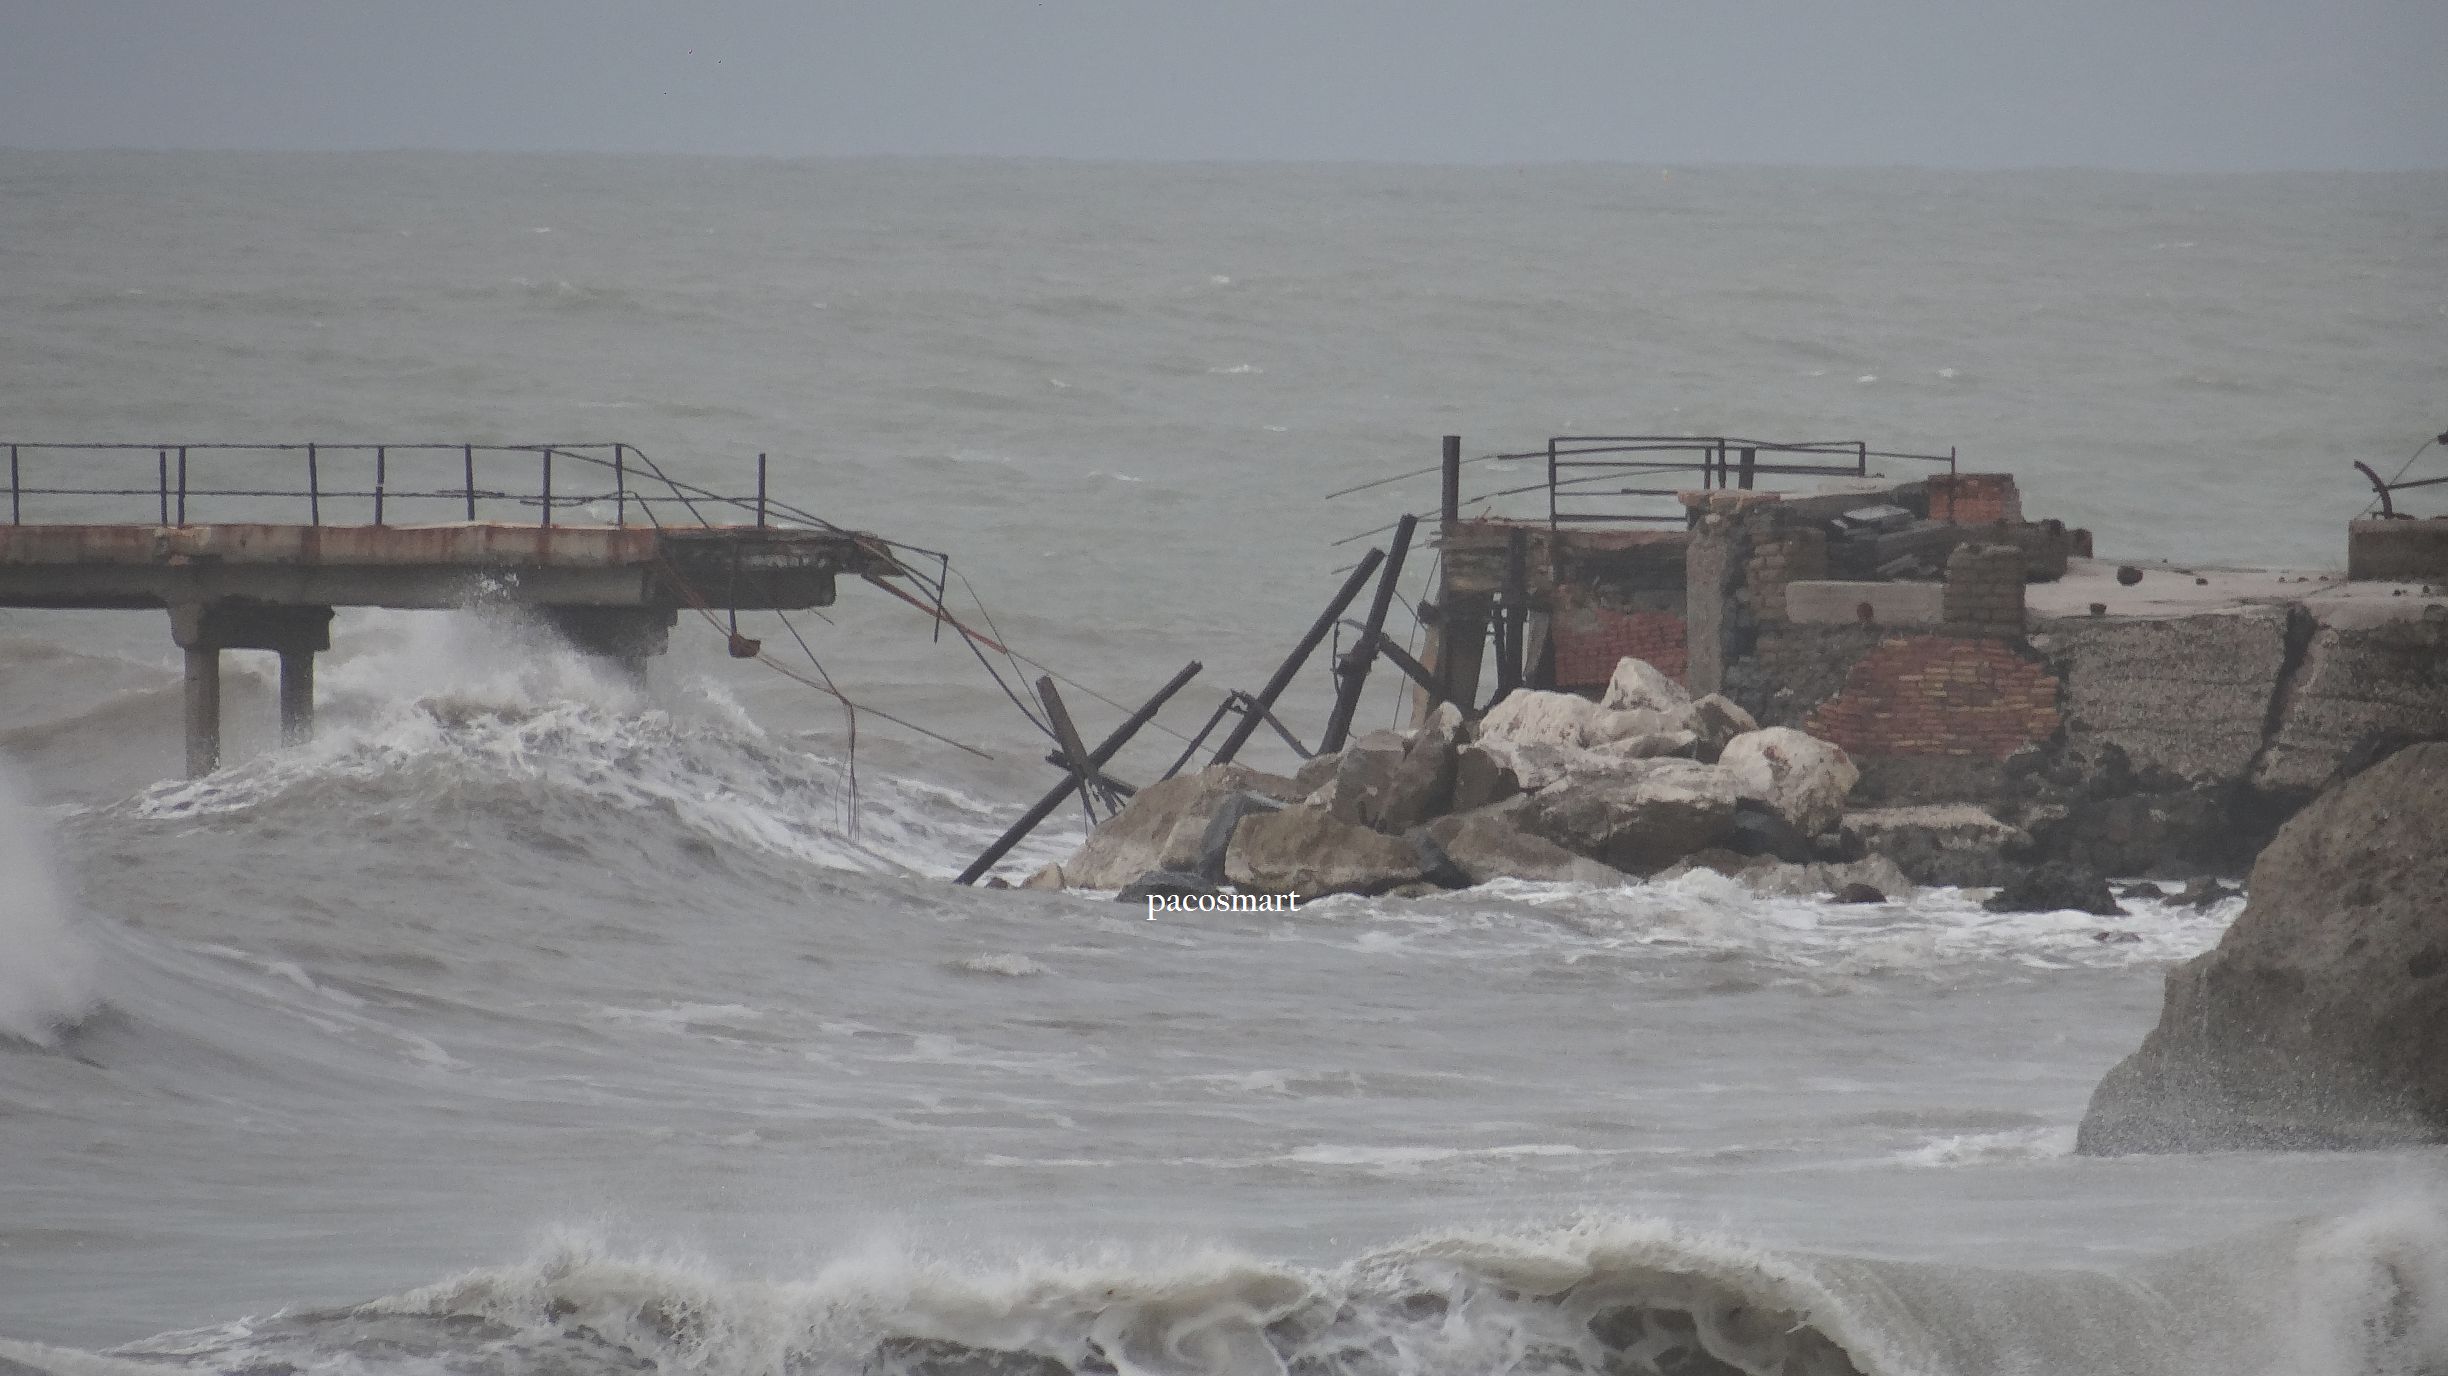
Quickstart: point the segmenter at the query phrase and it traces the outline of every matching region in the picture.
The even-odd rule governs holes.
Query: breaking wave
[[[336,662],[325,674],[317,734],[310,742],[264,753],[201,778],[157,783],[128,804],[138,818],[170,821],[258,811],[372,806],[438,817],[472,807],[541,817],[626,815],[668,819],[701,841],[762,851],[829,868],[888,874],[950,873],[949,857],[969,854],[995,835],[1001,821],[986,805],[952,790],[901,778],[862,776],[854,799],[844,763],[767,732],[712,681],[695,681],[667,702],[512,619],[401,617],[384,648]]]
[[[967,1265],[903,1255],[846,1259],[801,1282],[733,1280],[700,1263],[620,1254],[587,1237],[561,1237],[530,1259],[345,1309],[283,1314],[143,1340],[108,1356],[187,1370],[804,1373],[870,1376],[1482,1376],[1483,1372],[1628,1376],[1935,1376],[1939,1373],[2048,1372],[2326,1376],[2434,1371],[2448,1351],[2448,1260],[2440,1211],[2431,1204],[2295,1226],[2114,1270],[2006,1270],[1781,1251],[1647,1221],[1589,1218],[1552,1229],[1430,1233],[1325,1269],[1217,1252],[1152,1260],[1122,1255]],[[0,1343],[0,1354],[66,1372],[83,1354]]]
[[[70,927],[68,899],[52,871],[44,826],[5,767],[0,767],[0,1036],[46,1046],[55,1045],[62,1033],[92,1013],[100,1005],[92,951]]]

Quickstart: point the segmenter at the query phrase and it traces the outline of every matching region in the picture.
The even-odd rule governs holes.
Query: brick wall
[[[1941,617],[1948,630],[1959,635],[2018,637],[2024,635],[2026,618],[2024,578],[2027,558],[2020,546],[2000,544],[1960,545],[1949,556],[1941,600]]]
[[[1911,756],[2000,759],[2025,746],[2045,740],[2059,728],[2058,680],[2004,639],[1909,635],[1882,640],[1850,668],[1842,691],[1807,714],[1802,729],[1864,757]]]
[[[1556,687],[1563,689],[1605,686],[1620,659],[1628,656],[1645,660],[1679,682],[1684,681],[1688,667],[1687,625],[1682,615],[1653,611],[1620,611],[1602,606],[1559,606],[1552,623]]]
[[[2022,521],[2019,492],[2012,474],[1961,473],[1933,476],[1927,480],[1930,519],[1962,525],[1989,525],[2000,521],[2017,522]]]

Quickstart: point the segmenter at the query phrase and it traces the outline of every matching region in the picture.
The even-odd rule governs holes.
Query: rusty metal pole
[[[549,446],[542,451],[541,507],[542,513],[541,524],[548,527],[552,524],[552,463],[553,451]]]
[[[756,480],[756,526],[761,529],[767,525],[768,459],[765,453],[760,452],[757,459]]]
[[[385,495],[387,483],[387,446],[376,445],[373,497],[373,525],[380,527],[384,524]]]
[[[616,507],[616,526],[625,526],[626,495],[625,490],[625,444],[616,442],[614,446],[615,495]]]
[[[1213,756],[1211,764],[1229,763],[1252,735],[1300,668],[1385,558],[1384,550],[1371,549],[1350,573],[1333,598],[1266,685],[1244,708],[1242,717]]]
[[[1756,449],[1747,447],[1740,451],[1738,488],[1745,491],[1754,490],[1756,475]]]
[[[1460,498],[1461,437],[1456,435],[1443,436],[1441,509],[1441,517],[1444,522],[1453,522],[1459,518]]]
[[[1414,515],[1406,514],[1399,520],[1360,638],[1339,667],[1340,680],[1336,702],[1316,753],[1331,754],[1343,749],[1371,666],[1377,656],[1377,643],[1389,611],[1418,520]]]
[[[1509,530],[1503,586],[1504,609],[1499,636],[1497,674],[1497,696],[1498,700],[1522,685],[1525,671],[1528,585],[1527,574],[1527,532],[1519,528]]]
[[[1045,795],[954,880],[961,885],[973,884],[1070,796],[1075,789],[1075,779],[1068,776]],[[1204,668],[1200,662],[1192,660],[1101,743],[1089,752],[1087,764],[1092,771],[1110,760],[1165,703]]]
[[[171,524],[170,513],[170,491],[167,449],[157,450],[157,482],[158,486],[160,525],[167,526]]]
[[[471,524],[477,520],[476,491],[474,485],[475,470],[472,444],[463,444],[463,464],[466,518]]]
[[[309,480],[310,524],[320,526],[319,466],[316,444],[310,441],[306,449]]]
[[[11,521],[13,525],[22,523],[21,490],[19,466],[19,446],[12,444],[10,450]]]
[[[177,524],[183,528],[187,523],[188,451],[187,446],[181,446],[178,451],[177,468]]]

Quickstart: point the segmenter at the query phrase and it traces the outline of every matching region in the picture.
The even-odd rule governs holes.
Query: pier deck
[[[914,577],[893,541],[836,527],[767,498],[763,456],[758,457],[754,497],[731,497],[671,479],[632,446],[296,445],[7,445],[7,523],[0,525],[0,609],[166,610],[175,642],[185,651],[187,766],[193,776],[219,764],[221,650],[250,648],[279,654],[283,737],[296,740],[312,731],[314,656],[328,648],[336,608],[450,609],[479,605],[514,606],[533,613],[580,648],[642,672],[645,657],[662,652],[681,608],[782,612],[831,605],[839,577]],[[268,486],[261,475],[303,466],[304,486]],[[436,506],[461,520],[405,524],[387,515],[431,513]],[[533,472],[534,484],[500,485],[504,469]],[[151,470],[152,488],[129,483],[131,461]],[[92,520],[133,506],[152,520]],[[238,519],[277,512],[306,516],[304,522]],[[526,520],[485,519],[500,510],[517,510]],[[225,520],[191,519],[209,505]]]

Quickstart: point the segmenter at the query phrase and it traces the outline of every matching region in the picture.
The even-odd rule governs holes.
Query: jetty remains
[[[1712,837],[1732,834],[1737,798],[1768,804],[1774,779],[1744,794],[1712,773],[1728,720],[1756,732],[1787,762],[1830,752],[1839,807],[1773,808],[1796,833],[1782,848],[1830,862],[1884,854],[1917,883],[2008,886],[2053,863],[2096,875],[2234,873],[2313,794],[2409,741],[2448,738],[2448,519],[2409,519],[2393,499],[2448,478],[2369,478],[2376,512],[2348,526],[2346,574],[2101,561],[2087,531],[2026,515],[2013,473],[1965,471],[1957,456],[1723,437],[1581,435],[1469,460],[1448,435],[1441,464],[1330,494],[1438,475],[1439,503],[1339,544],[1393,532],[1386,549],[1369,549],[1262,693],[1226,699],[1243,717],[1195,781],[1136,799],[1071,858],[1030,880],[1059,887],[1132,882],[1135,865],[1165,883],[1224,882],[1243,811],[1291,808],[1302,891],[1332,892],[1352,853],[1384,851],[1356,892],[1457,875],[1417,833],[1423,820],[1480,813],[1582,857],[1646,872],[1671,857],[1590,843],[1549,800],[1506,801],[1560,779],[1619,786],[1627,817],[1645,780],[1733,794],[1708,814]],[[1332,660],[1336,702],[1314,752],[1270,714],[1277,695],[1331,628],[1354,633]],[[1346,741],[1360,691],[1380,659],[1410,680],[1413,730]],[[1408,640],[1384,625],[1415,532],[1436,559]],[[1263,720],[1305,761],[1294,776],[1251,775],[1233,756]],[[1537,480],[1463,496],[1466,464],[1544,465]],[[1384,570],[1365,621],[1339,619],[1379,568]],[[1532,867],[1552,872],[1568,858],[1541,852]],[[1499,787],[1464,789],[1474,767]]]
[[[729,615],[732,655],[755,656],[759,643],[737,635],[737,612],[806,610],[833,604],[840,577],[907,578],[929,594],[925,570],[942,556],[837,526],[769,498],[762,454],[751,495],[725,495],[671,478],[633,445],[240,445],[8,444],[7,523],[0,526],[0,608],[164,611],[184,656],[186,772],[200,777],[219,765],[222,650],[277,653],[282,736],[294,742],[312,733],[315,656],[329,647],[336,608],[451,609],[494,604],[526,610],[581,649],[641,673],[685,608]]]

